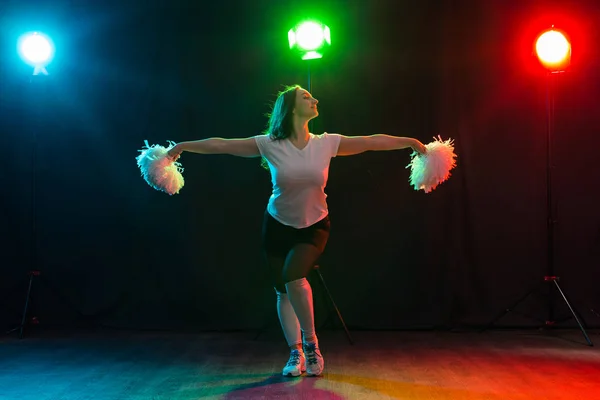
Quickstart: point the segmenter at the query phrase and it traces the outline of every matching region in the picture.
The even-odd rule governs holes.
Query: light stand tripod
[[[6,332],[8,334],[18,330],[20,340],[23,336],[24,329],[27,323],[27,315],[29,308],[34,277],[40,276],[40,271],[35,269],[37,262],[37,242],[36,215],[37,211],[36,202],[36,194],[37,188],[36,183],[37,157],[37,129],[40,125],[38,122],[38,114],[40,111],[33,107],[33,112],[32,121],[29,121],[28,125],[31,130],[31,193],[31,234],[29,254],[30,254],[30,265],[31,269],[28,273],[29,277],[26,298],[20,325]],[[48,76],[43,74],[33,74],[29,79],[27,90],[28,94],[27,99],[37,98],[41,90],[46,88]],[[31,322],[38,323],[37,317],[33,317]]]
[[[540,284],[528,292],[490,322],[488,328],[509,312],[514,311],[514,309],[534,292],[538,291],[543,286],[549,283],[552,286],[548,288],[548,315],[546,320],[540,320],[546,327],[551,327],[556,324],[555,315],[555,308],[552,287],[557,289],[583,334],[585,339],[589,346],[593,345],[575,311],[571,305],[559,284],[560,278],[555,275],[554,262],[554,235],[555,219],[553,211],[552,193],[551,162],[551,140],[554,129],[554,112],[555,88],[554,79],[563,71],[557,71],[553,72],[548,72],[546,78],[546,115],[547,119],[546,123],[547,127],[546,132],[546,159],[547,163],[546,168],[547,210],[547,273]]]
[[[72,309],[81,318],[86,318],[80,311],[45,278],[39,269],[37,231],[37,158],[37,130],[45,125],[41,119],[39,113],[41,113],[36,104],[28,104],[32,110],[27,123],[27,129],[31,129],[31,233],[31,238],[29,251],[30,259],[30,270],[27,272],[28,276],[28,282],[24,306],[20,324],[12,329],[8,330],[5,334],[10,334],[17,331],[19,332],[19,340],[23,338],[25,327],[29,324],[36,325],[40,323],[38,317],[34,315],[28,318],[32,301],[32,290],[34,286],[34,280],[38,281],[35,286],[44,285],[44,288],[52,292],[54,296],[58,298]],[[28,103],[33,103],[29,100],[37,101],[43,104],[47,91],[50,77],[45,74],[36,74],[29,77],[26,90]]]

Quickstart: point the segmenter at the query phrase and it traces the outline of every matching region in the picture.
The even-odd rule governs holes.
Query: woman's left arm
[[[426,154],[426,147],[417,139],[406,137],[399,137],[382,134],[376,134],[368,136],[348,136],[340,135],[340,142],[337,154],[339,156],[345,156],[359,154],[368,151],[384,151],[404,149],[409,147],[421,154]]]

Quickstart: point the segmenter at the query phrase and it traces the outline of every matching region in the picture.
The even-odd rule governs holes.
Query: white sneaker
[[[295,376],[293,377],[299,376],[306,371],[305,365],[306,359],[305,361],[305,356],[301,351],[297,350],[291,350],[290,357],[282,372],[282,375],[287,376]]]
[[[313,376],[317,376],[321,374],[324,368],[324,360],[318,347],[316,343],[303,343],[303,346],[306,359],[306,370],[307,374]]]

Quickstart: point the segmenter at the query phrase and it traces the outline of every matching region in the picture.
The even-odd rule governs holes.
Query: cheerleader
[[[325,248],[329,238],[330,222],[325,190],[331,158],[338,156],[348,156],[370,151],[413,150],[411,184],[427,192],[448,177],[453,161],[451,143],[438,141],[426,146],[417,139],[380,134],[353,137],[330,133],[314,134],[309,131],[308,122],[319,115],[318,102],[308,91],[297,85],[287,88],[279,94],[271,112],[267,129],[263,134],[245,138],[229,139],[215,137],[172,144],[166,149],[159,146],[147,147],[146,152],[153,150],[158,153],[153,156],[153,163],[164,162],[154,170],[161,170],[152,179],[151,167],[141,168],[149,184],[170,194],[177,193],[183,185],[181,165],[177,161],[183,152],[206,154],[226,154],[243,157],[261,157],[263,166],[271,172],[272,192],[265,209],[262,227],[262,250],[271,274],[276,296],[276,306],[284,337],[290,349],[290,356],[282,371],[284,376],[298,376],[305,372],[312,377],[323,373],[324,361],[315,331],[312,290],[306,278]],[[446,162],[432,166],[427,160],[430,147],[434,153],[444,153]],[[138,156],[138,164],[148,157],[148,152]]]

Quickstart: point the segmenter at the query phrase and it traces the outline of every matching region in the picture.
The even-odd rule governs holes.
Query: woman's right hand
[[[180,156],[183,151],[181,148],[180,144],[176,144],[174,147],[169,150],[167,154],[169,158],[173,161],[176,161]]]

